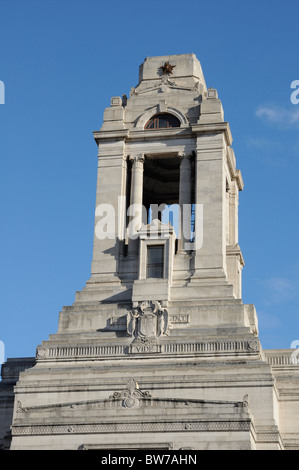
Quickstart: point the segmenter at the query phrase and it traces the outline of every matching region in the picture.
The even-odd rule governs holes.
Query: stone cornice
[[[224,358],[245,356],[243,357],[255,356],[259,357],[261,348],[257,337],[217,339],[206,341],[179,341],[172,342],[171,340],[163,341],[161,340],[154,344],[149,344],[145,343],[137,348],[132,347],[130,338],[126,338],[122,343],[113,344],[112,342],[107,344],[88,343],[84,344],[46,344],[37,348],[37,362],[53,361],[68,361],[75,358],[79,361],[89,360],[95,358],[105,360],[119,359],[122,358],[127,359],[138,356],[145,357],[156,356],[157,354],[161,357],[187,357],[191,355],[204,358],[213,357]]]
[[[244,187],[244,184],[240,169],[236,169],[236,161],[233,150],[230,146],[227,152],[227,161],[232,180],[235,180],[239,191],[242,191]]]
[[[132,128],[129,132],[128,139],[129,141],[146,140],[164,139],[177,138],[181,138],[192,137],[192,132],[190,126],[183,126],[179,127],[175,127],[167,129],[157,129],[153,130]]]
[[[122,140],[129,143],[136,142],[160,140],[163,138],[164,140],[173,139],[181,139],[192,138],[193,135],[190,126],[186,127],[174,128],[169,129],[157,130],[143,130],[145,129],[138,130],[134,128],[131,130],[126,129],[105,131],[102,130],[93,132],[93,136],[98,146],[101,142],[118,141]]]
[[[217,123],[213,123],[195,124],[191,126],[193,134],[208,133],[215,133],[224,132],[226,139],[227,145],[231,147],[233,141],[231,132],[230,127],[228,122],[221,122]]]
[[[238,168],[235,172],[235,179],[237,183],[239,191],[242,191],[244,187],[244,184],[241,172]]]
[[[125,140],[128,136],[129,130],[127,129],[122,129],[118,130],[104,130],[94,131],[93,134],[95,140],[99,145],[99,141],[104,140]]]
[[[244,259],[239,245],[237,244],[235,245],[227,245],[226,250],[227,257],[228,256],[236,256],[238,257],[241,264],[243,267],[245,264]]]
[[[131,128],[131,130],[127,129],[104,130],[94,131],[93,134],[95,140],[98,144],[102,140],[124,140],[128,141],[141,140],[148,140],[164,138],[181,138],[190,137],[202,133],[217,133],[224,132],[228,147],[232,145],[232,136],[229,124],[228,122],[220,122],[216,123],[194,124],[190,126],[183,126],[176,128],[151,130]]]
[[[271,350],[263,350],[264,355],[266,360],[272,367],[276,369],[291,370],[299,370],[299,353],[297,349],[275,349]]]

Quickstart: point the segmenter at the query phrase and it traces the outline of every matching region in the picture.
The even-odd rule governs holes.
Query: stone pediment
[[[38,418],[42,420],[46,417],[50,421],[55,418],[68,419],[74,417],[78,418],[82,414],[85,419],[97,417],[97,410],[101,410],[99,416],[103,417],[110,415],[113,409],[117,409],[117,414],[122,410],[129,410],[143,408],[150,410],[160,409],[174,409],[176,416],[180,409],[185,412],[189,409],[192,414],[218,414],[220,410],[222,414],[234,414],[234,410],[243,409],[248,407],[248,398],[246,395],[241,402],[229,401],[214,401],[184,398],[159,398],[153,397],[149,391],[141,391],[138,384],[134,379],[130,379],[127,383],[126,387],[123,391],[115,392],[106,399],[71,402],[57,404],[25,407],[18,401],[16,413],[21,418],[34,418],[34,422]],[[106,409],[109,413],[103,413]]]
[[[150,94],[167,93],[174,90],[178,91],[189,92],[203,93],[204,89],[203,85],[197,82],[191,87],[181,86],[183,85],[178,85],[174,82],[166,79],[161,79],[160,83],[157,83],[156,86],[150,86],[142,87],[138,86],[135,88],[131,86],[130,97],[137,95]]]
[[[252,429],[253,423],[248,411],[248,401],[246,396],[241,402],[225,401],[211,401],[195,399],[169,398],[155,398],[148,392],[141,391],[135,379],[130,379],[125,389],[120,392],[114,392],[109,398],[105,399],[29,407],[23,407],[19,401],[12,430],[12,436],[29,435],[36,435],[91,434],[123,433],[166,432],[249,431]]]
[[[157,219],[155,219],[149,224],[142,225],[138,232],[139,236],[148,236],[146,237],[152,236],[155,234],[173,234],[174,230],[171,224],[166,224]]]

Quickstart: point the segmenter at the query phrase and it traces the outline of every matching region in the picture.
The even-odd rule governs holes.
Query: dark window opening
[[[170,114],[165,113],[163,114],[158,114],[154,116],[146,123],[145,128],[146,129],[156,129],[167,128],[180,127],[180,123],[179,119],[174,116]]]
[[[162,245],[155,245],[151,246],[147,246],[147,278],[163,278],[164,270],[164,246]]]
[[[143,184],[143,204],[147,212],[147,223],[151,223],[153,219],[158,219],[163,223],[167,224],[170,222],[175,231],[177,239],[180,238],[182,237],[182,229],[179,205],[180,167],[180,159],[176,156],[161,156],[155,157],[147,156],[144,163]],[[190,230],[191,234],[190,241],[194,241],[195,223],[195,162],[192,158],[191,180],[190,183],[192,189],[191,194],[191,207]],[[179,244],[177,240],[175,254]],[[156,211],[157,207],[159,212]]]

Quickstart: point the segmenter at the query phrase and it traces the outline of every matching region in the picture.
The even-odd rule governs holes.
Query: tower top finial
[[[163,66],[160,67],[161,71],[162,69],[162,74],[165,75],[169,75],[173,73],[173,68],[174,70],[175,65],[171,65],[169,61],[168,61],[166,62],[165,62]]]

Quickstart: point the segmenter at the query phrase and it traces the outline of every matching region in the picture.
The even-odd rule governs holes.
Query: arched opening
[[[167,128],[180,127],[180,122],[178,118],[171,114],[165,113],[161,113],[155,115],[149,119],[145,125],[144,129],[163,129]]]

